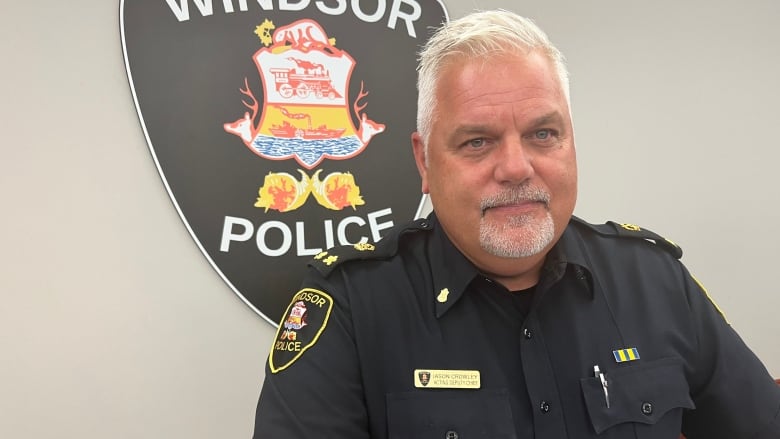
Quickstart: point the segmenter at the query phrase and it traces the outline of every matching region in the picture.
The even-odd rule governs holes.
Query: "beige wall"
[[[119,1],[75,0],[67,2],[6,2],[0,17],[0,87],[4,158],[0,162],[2,195],[0,277],[0,414],[0,437],[29,438],[209,438],[249,437],[272,328],[239,300],[211,268],[187,232],[166,194],[142,135],[126,80],[119,35]],[[780,70],[778,55],[780,4],[774,0],[654,2],[548,0],[523,4],[515,0],[444,0],[452,17],[459,17],[474,6],[514,8],[536,19],[569,57],[581,174],[581,192],[577,213],[593,221],[615,220],[643,224],[683,245],[685,262],[710,290],[735,327],[764,360],[773,375],[780,377],[778,299],[775,273],[780,236],[774,229],[780,219],[779,144],[776,133]]]

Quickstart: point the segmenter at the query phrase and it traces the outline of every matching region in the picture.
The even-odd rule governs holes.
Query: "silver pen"
[[[608,390],[608,383],[605,374],[601,372],[598,365],[594,365],[594,377],[599,378],[605,397],[606,407],[609,408],[610,404]]]

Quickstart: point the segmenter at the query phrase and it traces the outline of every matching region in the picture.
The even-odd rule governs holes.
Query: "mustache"
[[[482,212],[490,208],[527,202],[540,202],[548,206],[550,201],[550,194],[544,190],[540,188],[532,186],[516,186],[507,188],[498,193],[484,197],[480,201],[480,205]]]

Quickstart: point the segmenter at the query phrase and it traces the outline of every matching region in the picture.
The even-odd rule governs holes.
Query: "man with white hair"
[[[425,45],[419,59],[417,132],[411,138],[423,192],[431,195],[432,216],[398,227],[374,246],[337,247],[317,256],[284,318],[271,351],[256,418],[255,437],[394,438],[677,438],[682,431],[690,438],[780,438],[780,391],[762,364],[728,324],[705,292],[680,261],[680,247],[656,234],[630,224],[591,225],[573,216],[577,190],[575,145],[569,105],[568,75],[560,53],[531,21],[506,11],[477,12],[442,25]]]

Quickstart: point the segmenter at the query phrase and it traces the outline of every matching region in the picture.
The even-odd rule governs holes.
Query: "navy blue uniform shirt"
[[[451,243],[433,216],[397,228],[378,243],[335,248],[314,257],[311,270],[283,317],[271,351],[256,416],[255,438],[521,439],[608,438],[677,439],[682,430],[689,439],[780,439],[780,391],[762,364],[737,335],[679,259],[681,252],[675,244],[635,226],[610,223],[594,227],[574,217],[546,259],[539,282],[532,291],[512,292],[483,275]]]

